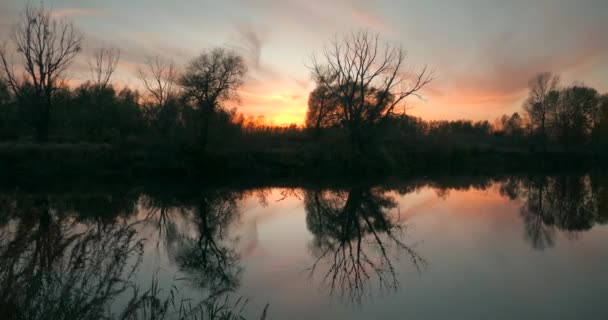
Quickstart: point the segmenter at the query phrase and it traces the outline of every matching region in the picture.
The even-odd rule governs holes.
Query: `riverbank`
[[[313,145],[302,145],[289,148],[252,150],[217,150],[206,152],[187,146],[155,144],[150,145],[66,144],[0,143],[0,175],[4,181],[24,181],[40,179],[83,180],[93,179],[106,180],[131,180],[150,179],[184,181],[217,181],[236,180],[243,181],[284,180],[305,182],[310,181],[357,179],[422,176],[437,174],[494,174],[527,171],[539,172],[557,170],[585,170],[589,168],[604,168],[606,155],[582,151],[549,151],[543,154],[517,149],[475,148],[434,149],[430,148],[414,150],[406,148],[395,148],[379,150],[364,157],[352,157],[342,150],[333,150]]]

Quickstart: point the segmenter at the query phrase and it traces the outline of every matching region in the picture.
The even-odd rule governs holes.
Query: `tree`
[[[542,72],[533,77],[528,83],[529,95],[524,104],[524,109],[527,113],[530,119],[533,131],[535,131],[540,137],[543,150],[546,148],[547,128],[550,115],[556,107],[559,99],[559,76],[553,74],[549,72]]]
[[[0,77],[0,141],[17,139],[22,132],[23,123],[20,112],[16,105],[9,89],[5,82]]]
[[[9,102],[10,98],[10,94],[8,86],[0,78],[0,107],[4,107]]]
[[[209,123],[209,118],[213,112],[222,107],[224,103],[231,101],[238,101],[239,98],[238,91],[244,82],[243,79],[248,70],[242,57],[234,53],[221,48],[217,48],[203,53],[189,62],[184,73],[179,82],[183,88],[185,97],[189,100],[193,101],[199,112],[202,124],[200,128],[199,138],[202,149],[206,147]]]
[[[162,106],[166,104],[170,99],[175,97],[176,93],[176,84],[178,77],[178,73],[175,65],[173,61],[158,56],[146,58],[143,67],[137,68],[138,75],[143,84],[145,89],[149,94],[156,105]]]
[[[593,134],[594,143],[600,146],[608,146],[608,94],[604,94],[604,95],[600,97],[599,116],[596,121],[594,125]]]
[[[339,125],[339,119],[336,114],[337,108],[336,102],[332,99],[331,92],[325,87],[319,86],[313,90],[309,96],[307,113],[305,122],[307,127],[315,130],[315,135],[320,135],[320,129],[328,127]]]
[[[159,56],[146,58],[143,67],[138,68],[138,75],[144,86],[145,91],[148,93],[148,100],[143,103],[142,106],[148,118],[157,129],[164,133],[168,130],[169,124],[176,118],[175,101],[178,94],[177,90],[178,72],[174,62]]]
[[[363,31],[344,35],[341,39],[335,38],[323,52],[324,62],[319,62],[314,56],[312,60],[312,74],[318,85],[325,88],[336,102],[341,123],[349,131],[354,147],[358,152],[362,151],[363,128],[395,113],[397,109],[408,97],[415,96],[420,97],[420,91],[433,80],[433,74],[425,67],[419,73],[414,73],[406,71],[405,61],[408,53],[401,47],[387,44],[384,48],[380,46],[378,35],[373,35]]]
[[[93,83],[97,86],[101,88],[105,88],[109,82],[112,75],[116,69],[120,58],[120,50],[117,48],[97,48],[93,53],[93,55],[89,61],[89,66]]]
[[[19,22],[14,25],[11,34],[11,39],[18,55],[22,59],[24,78],[20,80],[9,56],[6,46],[0,50],[0,60],[4,78],[16,96],[22,99],[25,94],[24,86],[31,87],[34,95],[33,102],[35,113],[35,124],[38,141],[44,142],[48,140],[50,114],[52,107],[52,98],[57,82],[72,60],[81,50],[82,35],[76,30],[71,22],[54,18],[50,10],[41,5],[38,7],[27,5]]]
[[[574,85],[561,91],[559,102],[555,111],[554,130],[557,137],[563,144],[568,145],[587,142],[594,125],[599,118],[601,98],[595,89],[581,85]]]
[[[509,117],[505,115],[501,118],[502,126],[504,132],[506,136],[510,137],[515,140],[521,139],[524,134],[523,124],[523,120],[519,114],[516,112]]]

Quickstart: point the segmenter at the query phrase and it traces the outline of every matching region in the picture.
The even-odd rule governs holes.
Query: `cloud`
[[[51,17],[56,18],[81,17],[85,17],[90,16],[100,15],[104,12],[96,9],[76,8],[64,8],[51,11]]]
[[[250,67],[256,68],[260,68],[260,63],[263,44],[263,37],[260,31],[249,25],[238,25],[235,27],[236,31],[236,39],[232,44],[228,42],[228,46],[239,52],[248,60]]]
[[[239,110],[245,113],[285,119],[305,116],[307,96],[313,85],[305,65],[306,58],[313,52],[318,52],[333,34],[365,29],[380,33],[381,39],[405,45],[409,52],[412,65],[416,67],[427,64],[436,70],[437,79],[424,91],[427,101],[411,100],[412,112],[427,118],[464,118],[489,119],[520,109],[520,102],[525,96],[528,79],[539,71],[552,71],[563,76],[564,84],[580,79],[602,91],[608,90],[608,79],[597,70],[608,70],[608,42],[606,38],[608,1],[600,0],[485,1],[468,0],[433,3],[426,2],[345,0],[268,0],[182,1],[178,7],[161,0],[133,1],[109,0],[102,2],[67,0],[53,0],[55,16],[73,19],[79,29],[85,32],[86,50],[101,43],[122,49],[121,63],[115,79],[125,83],[138,83],[133,71],[145,56],[161,54],[181,65],[200,52],[215,46],[226,46],[245,56],[249,69]],[[0,43],[8,39],[3,36],[23,6],[22,0],[0,0]],[[75,63],[74,69],[82,69],[82,63]],[[150,10],[141,11],[142,3]]]

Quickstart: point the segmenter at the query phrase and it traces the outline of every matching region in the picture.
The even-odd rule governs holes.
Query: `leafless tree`
[[[376,122],[395,113],[398,106],[402,105],[407,98],[413,96],[420,97],[420,91],[434,79],[433,74],[426,66],[416,73],[406,66],[407,53],[402,47],[389,44],[383,46],[379,42],[379,36],[364,31],[347,34],[340,38],[336,37],[324,50],[322,56],[322,62],[313,56],[312,61],[312,74],[318,85],[326,87],[330,91],[339,107],[342,123],[350,132],[355,144],[361,144],[361,130],[363,126]]]
[[[48,137],[49,122],[52,105],[52,96],[58,80],[74,58],[81,50],[82,34],[76,30],[72,23],[64,19],[59,20],[53,17],[50,10],[41,5],[37,6],[27,5],[19,20],[13,27],[11,33],[11,41],[22,64],[22,70],[17,71],[15,64],[9,54],[8,46],[4,45],[0,50],[0,58],[2,74],[9,86],[17,97],[22,98],[24,85],[31,85],[35,94],[34,101],[36,113],[36,129],[39,141],[46,141]],[[17,75],[23,71],[24,77]]]
[[[146,58],[143,66],[138,69],[138,75],[143,84],[145,89],[150,95],[154,103],[160,106],[164,106],[170,99],[175,97],[177,88],[176,85],[178,77],[178,71],[173,61],[158,56]]]
[[[230,51],[221,48],[217,48],[207,52],[205,52],[191,61],[186,67],[186,71],[179,81],[184,90],[185,97],[194,102],[200,111],[202,123],[200,135],[200,141],[203,149],[206,145],[209,122],[209,117],[217,108],[221,108],[224,103],[230,101],[238,101],[239,98],[238,91],[245,81],[243,79],[247,71],[246,65],[242,57]]]
[[[531,121],[532,126],[532,130],[537,131],[540,136],[543,149],[546,147],[547,127],[550,115],[557,105],[559,101],[559,84],[560,80],[559,76],[555,75],[550,72],[543,72],[534,76],[528,83],[529,91],[529,97],[525,102],[523,108],[527,113]]]
[[[95,50],[89,62],[89,67],[90,71],[94,84],[102,88],[105,88],[109,82],[110,78],[117,68],[120,57],[120,50],[117,48],[103,48],[103,47]]]

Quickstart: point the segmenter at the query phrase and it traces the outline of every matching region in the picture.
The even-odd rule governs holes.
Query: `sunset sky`
[[[409,53],[409,63],[414,69],[427,65],[434,70],[437,78],[424,93],[425,100],[410,100],[410,113],[428,119],[457,119],[464,118],[493,120],[502,114],[517,111],[526,94],[527,79],[539,71],[552,71],[561,75],[565,85],[579,80],[604,92],[608,91],[608,0],[514,0],[510,1],[488,0],[385,1],[341,0],[127,0],[55,0],[44,2],[53,9],[54,15],[71,18],[85,35],[85,50],[73,66],[69,76],[76,81],[87,80],[86,58],[94,47],[113,46],[122,49],[121,63],[114,80],[121,85],[139,86],[135,71],[146,56],[163,55],[181,65],[204,50],[222,45],[238,51],[247,59],[250,71],[241,94],[240,112],[253,116],[264,115],[267,121],[277,124],[302,121],[306,111],[307,96],[313,87],[308,67],[311,55],[320,51],[333,34],[363,29],[379,33],[382,40],[402,45]],[[0,5],[0,38],[6,41],[9,28],[26,2],[22,0],[1,0]]]

